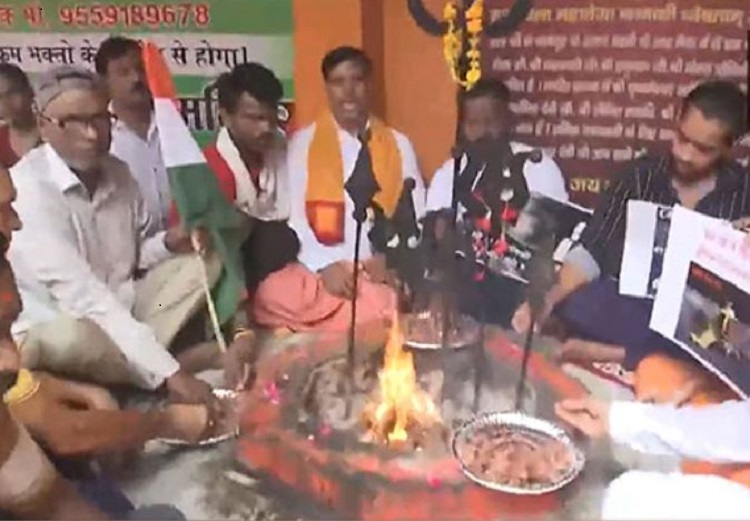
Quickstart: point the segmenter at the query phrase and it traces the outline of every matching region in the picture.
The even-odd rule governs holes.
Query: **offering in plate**
[[[471,436],[466,438],[458,449],[464,464],[474,475],[490,482],[517,487],[528,487],[545,486],[559,482],[569,470],[572,463],[572,455],[568,447],[558,439],[535,437],[524,432],[513,430],[506,426],[488,425],[479,429]]]

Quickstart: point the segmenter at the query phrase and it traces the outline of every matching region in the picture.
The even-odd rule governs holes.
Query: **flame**
[[[412,352],[403,349],[403,338],[397,314],[393,319],[385,350],[383,367],[379,373],[379,400],[366,416],[371,431],[379,438],[390,443],[407,441],[409,437],[409,427],[415,424],[427,429],[437,423],[441,423],[440,413],[431,398],[417,383],[415,367]]]

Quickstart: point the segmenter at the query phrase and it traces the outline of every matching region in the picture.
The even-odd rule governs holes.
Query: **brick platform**
[[[376,447],[351,446],[334,435],[308,435],[298,426],[299,395],[294,384],[305,380],[311,368],[345,352],[345,342],[341,336],[322,336],[302,345],[286,349],[259,362],[256,385],[248,398],[241,420],[241,433],[237,456],[241,463],[284,484],[343,516],[366,520],[480,520],[520,516],[536,516],[558,510],[561,500],[560,494],[532,497],[519,497],[486,490],[467,481],[454,458],[445,457],[417,465],[406,464],[392,452]],[[529,367],[529,377],[532,384],[544,385],[560,398],[585,395],[583,386],[537,355],[532,354]],[[498,329],[487,333],[486,354],[512,366],[520,364],[521,350],[505,338]],[[383,346],[386,331],[379,329],[361,335],[357,351],[365,353]],[[281,387],[280,400],[269,398],[268,391],[271,382]]]

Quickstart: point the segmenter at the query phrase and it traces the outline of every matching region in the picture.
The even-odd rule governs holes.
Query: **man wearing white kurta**
[[[98,74],[105,80],[111,101],[110,108],[117,119],[112,128],[112,140],[110,152],[127,164],[131,174],[138,184],[146,209],[150,215],[149,232],[156,233],[167,229],[167,219],[171,201],[169,179],[162,155],[160,137],[154,120],[153,99],[148,86],[139,41],[120,36],[112,36],[102,42],[95,57],[95,67]]]
[[[179,330],[205,303],[199,264],[189,257],[174,254],[192,251],[190,238],[177,228],[157,233],[149,232],[151,217],[125,164],[108,153],[112,117],[98,78],[87,70],[74,67],[62,67],[50,70],[39,79],[36,96],[41,131],[46,143],[29,154],[10,171],[17,193],[16,209],[24,225],[14,238],[9,254],[25,307],[14,328],[25,367],[49,370],[105,384],[133,383],[152,390],[165,384],[176,399],[215,403],[210,387],[185,371],[167,349]],[[212,266],[210,277],[217,278],[220,266]]]
[[[504,84],[496,80],[488,80],[483,79],[461,97],[462,111],[461,131],[466,141],[473,142],[486,137],[499,137],[507,131],[508,119],[508,104],[510,100],[510,92]],[[544,153],[539,163],[526,162],[523,173],[529,192],[539,194],[559,201],[568,202],[569,198],[564,177],[554,160]],[[454,159],[449,159],[436,171],[431,181],[427,195],[426,208],[428,212],[451,208],[454,176]],[[510,143],[513,154],[532,151],[533,147],[514,141]],[[461,168],[466,166],[465,156],[461,163]],[[478,175],[477,182],[482,177]]]
[[[288,327],[294,330],[344,329],[348,322],[353,289],[352,278],[356,223],[353,217],[354,203],[344,189],[344,184],[352,174],[362,146],[359,136],[366,131],[370,136],[368,143],[374,174],[380,189],[373,200],[389,215],[393,213],[405,179],[413,179],[416,183],[413,195],[417,218],[423,216],[425,194],[414,151],[408,139],[370,114],[369,101],[371,62],[361,50],[343,46],[330,52],[323,59],[322,68],[330,111],[291,138],[288,153],[290,223],[300,242],[299,261],[272,275],[260,286],[256,297],[255,316],[259,323],[274,327]],[[365,222],[359,253],[363,269],[358,288],[358,323],[390,316],[395,306],[395,294],[385,283],[387,279],[384,256],[373,253],[367,234],[373,223]]]
[[[555,407],[558,416],[591,437],[602,437],[608,434],[612,440],[644,453],[675,456],[724,464],[750,464],[750,401],[733,401],[697,408],[629,402],[615,402],[609,405],[591,398],[562,401]],[[722,477],[711,475],[630,471],[615,479],[608,487],[602,508],[602,518],[606,520],[741,520],[750,518],[750,488]]]
[[[461,132],[464,139],[470,143],[485,138],[498,138],[507,133],[510,96],[510,90],[501,82],[489,79],[482,79],[461,96]],[[462,311],[475,316],[483,321],[507,327],[515,309],[521,301],[523,287],[519,282],[487,273],[482,281],[467,281],[459,299]],[[564,178],[556,163],[544,153],[539,163],[525,162],[523,173],[529,191],[566,203],[569,199]],[[454,162],[451,158],[437,170],[430,183],[426,199],[426,212],[437,212],[451,209],[452,204],[454,173]],[[534,150],[530,146],[516,142],[510,142],[511,149],[514,154]],[[461,168],[466,167],[467,157],[461,159]],[[463,214],[464,209],[461,205],[458,210],[459,216]],[[482,174],[477,177],[477,184]]]

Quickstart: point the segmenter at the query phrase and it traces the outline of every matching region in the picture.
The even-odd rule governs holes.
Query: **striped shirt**
[[[584,231],[581,241],[582,246],[594,257],[603,276],[619,277],[625,238],[627,201],[632,200],[641,200],[668,206],[680,204],[677,193],[672,185],[670,173],[671,163],[669,156],[646,156],[635,161],[626,171],[622,173],[602,197],[597,206],[591,220]],[[738,162],[730,161],[722,166],[714,189],[698,202],[694,210],[709,216],[731,221],[750,215],[750,175]]]

